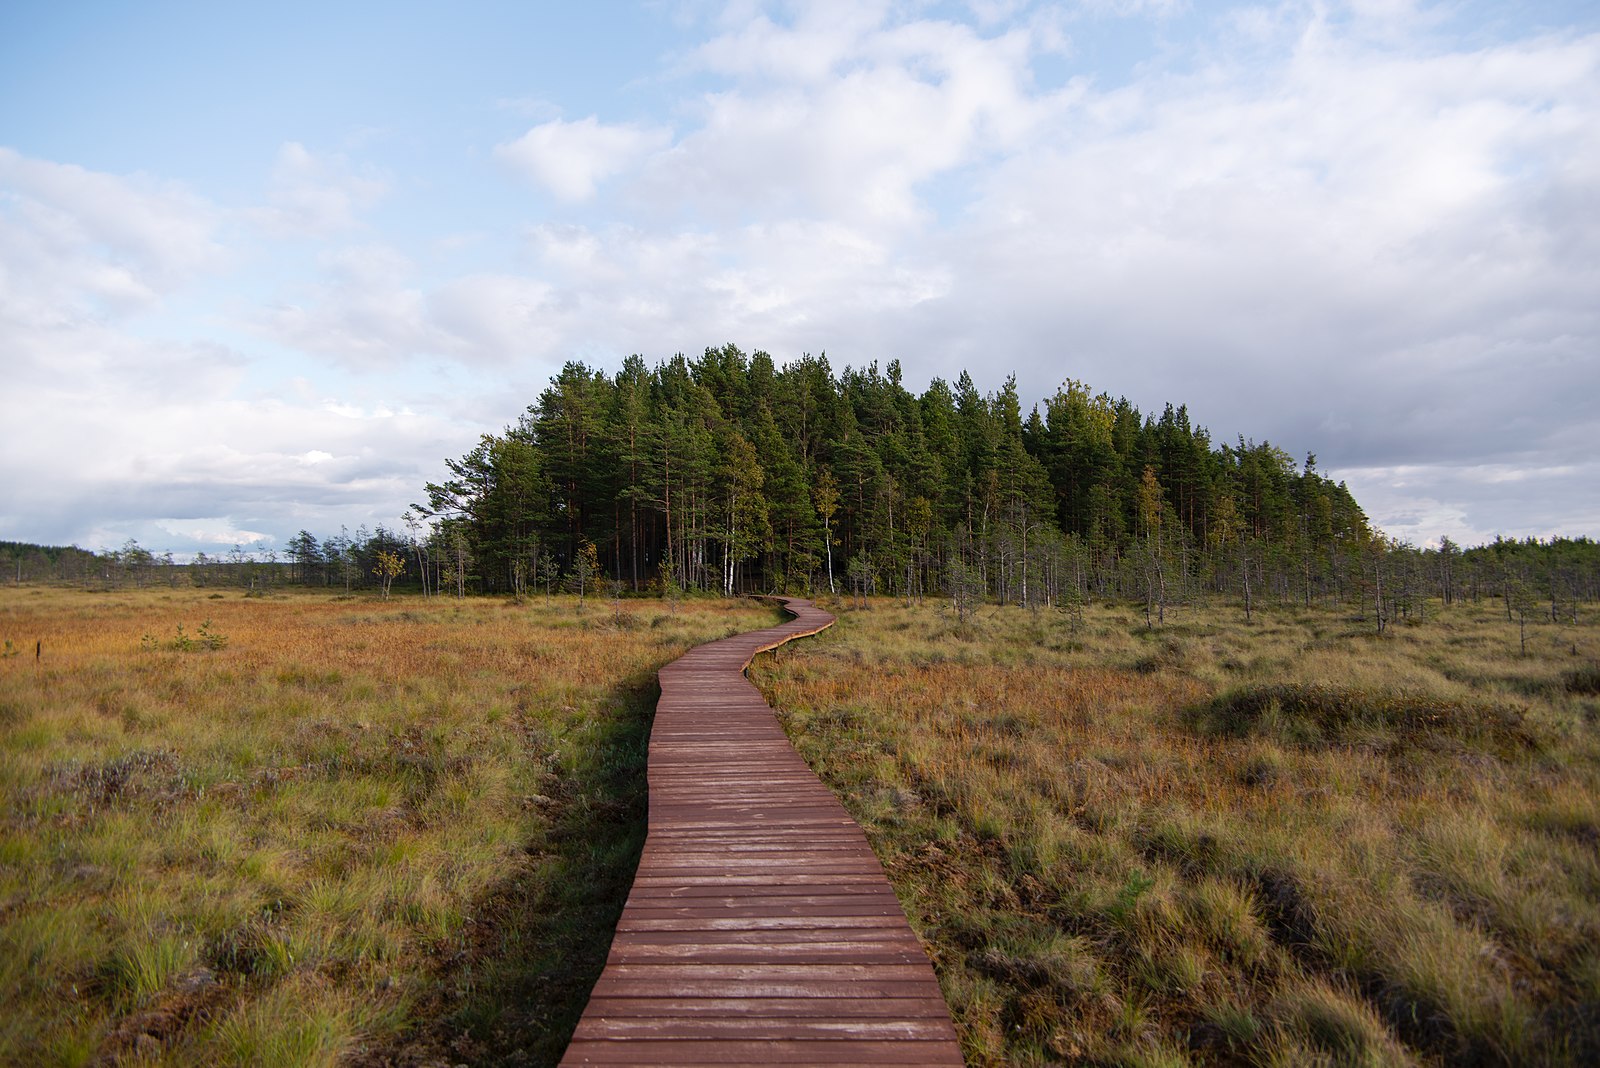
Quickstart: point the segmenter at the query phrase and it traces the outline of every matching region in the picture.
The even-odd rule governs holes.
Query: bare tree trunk
[[[831,523],[825,518],[825,541],[827,560],[828,579],[830,594],[837,594],[834,575],[833,560],[831,550]]]
[[[1252,621],[1252,593],[1249,560],[1248,552],[1241,549],[1241,571],[1243,587],[1245,613],[1247,622]]]

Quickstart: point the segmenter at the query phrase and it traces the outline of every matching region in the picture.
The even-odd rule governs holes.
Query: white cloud
[[[529,351],[553,360],[583,345],[612,353],[694,351],[702,345],[733,341],[788,353],[814,351],[845,335],[869,346],[874,323],[897,323],[915,307],[946,294],[950,281],[948,268],[902,258],[890,245],[840,223],[790,220],[721,231],[680,231],[663,236],[620,226],[597,231],[569,226],[536,228],[528,235],[536,263],[551,282],[546,333],[553,343]]]
[[[576,354],[661,353],[729,340],[782,353],[828,349],[841,363],[901,357],[914,375],[1018,372],[1025,396],[1040,398],[1070,373],[1150,407],[1182,400],[1224,440],[1243,432],[1353,472],[1496,462],[1514,453],[1559,483],[1581,446],[1568,433],[1600,386],[1590,353],[1600,325],[1591,295],[1600,289],[1600,180],[1600,40],[1543,38],[1466,52],[1378,44],[1358,11],[1339,24],[1312,16],[1264,32],[1282,48],[1267,62],[1217,53],[1193,71],[1148,72],[1124,88],[1036,91],[1027,73],[1037,42],[1026,27],[988,35],[942,21],[896,21],[879,8],[834,18],[802,9],[789,26],[759,15],[713,41],[694,58],[734,83],[702,99],[698,123],[637,166],[634,223],[538,225],[529,230],[531,263],[424,287],[375,273],[360,289],[324,291],[299,343],[326,347],[364,307],[403,327],[382,351],[428,348],[466,361],[557,363]],[[957,172],[970,183],[941,218],[929,209],[927,183]],[[668,207],[688,200],[708,219],[691,227]],[[1490,483],[1450,477],[1464,495],[1500,492]],[[593,191],[580,163],[568,192]],[[1458,531],[1479,520],[1458,507]]]
[[[596,230],[574,225],[543,224],[528,231],[528,271],[469,274],[426,287],[414,282],[412,268],[375,250],[352,250],[324,258],[325,277],[261,317],[255,325],[264,335],[298,350],[334,356],[351,369],[394,367],[423,356],[444,357],[468,367],[542,367],[552,370],[578,353],[663,352],[728,340],[759,338],[764,346],[812,349],[828,343],[846,319],[852,331],[946,294],[950,283],[949,269],[899,257],[890,246],[843,224],[792,220],[720,232],[680,231],[661,234],[620,226]],[[387,264],[396,270],[350,270],[350,264]]]
[[[1357,467],[1331,470],[1330,477],[1345,480],[1356,497],[1389,535],[1418,545],[1436,544],[1442,534],[1463,545],[1481,544],[1500,534],[1514,538],[1590,534],[1600,528],[1600,501],[1581,488],[1600,484],[1600,462],[1584,457],[1567,466],[1545,467],[1535,461],[1525,466],[1513,463],[1462,464],[1446,462],[1433,464]]]
[[[268,232],[280,235],[326,236],[349,230],[358,225],[360,214],[377,204],[388,191],[388,182],[373,173],[358,172],[343,155],[335,154],[316,155],[299,142],[287,142],[280,147],[267,187],[267,206],[257,210],[253,216]]]
[[[283,537],[304,526],[322,536],[357,523],[398,525],[400,512],[446,457],[479,432],[479,424],[443,415],[418,414],[422,406],[400,397],[300,398],[293,382],[246,389],[237,376],[184,377],[170,354],[174,346],[88,334],[73,339],[57,333],[51,342],[64,354],[77,344],[111,348],[95,376],[38,374],[20,389],[0,392],[0,421],[6,428],[7,449],[0,450],[0,482],[9,488],[0,506],[0,531],[6,535],[114,547],[131,535],[156,548],[215,551],[233,544]]]
[[[1211,70],[1086,97],[1029,150],[1015,154],[986,178],[971,226],[952,234],[948,256],[970,266],[958,280],[960,326],[937,328],[970,337],[997,316],[1015,323],[1016,351],[1055,349],[1093,379],[1144,402],[1187,399],[1197,414],[1249,432],[1305,437],[1307,445],[1359,456],[1368,438],[1394,448],[1480,455],[1505,447],[1495,410],[1530,389],[1511,366],[1511,353],[1549,367],[1552,381],[1579,392],[1598,383],[1573,357],[1597,334],[1593,238],[1588,267],[1551,260],[1571,224],[1541,206],[1572,188],[1571,173],[1593,173],[1600,126],[1595,90],[1600,40],[1527,42],[1476,54],[1392,59],[1335,40],[1289,56],[1274,72]],[[1321,410],[1358,414],[1350,438],[1315,443],[1284,415]],[[1021,369],[1044,389],[1061,368]],[[1554,426],[1575,416],[1572,403],[1551,404]]]
[[[557,119],[534,126],[517,140],[496,146],[495,155],[562,200],[577,202],[592,198],[601,182],[634,166],[648,154],[670,144],[671,132],[665,128],[630,124],[601,124],[594,115],[571,123]]]
[[[249,542],[308,523],[323,532],[348,520],[397,522],[396,503],[411,495],[460,438],[475,436],[480,427],[391,405],[385,419],[353,421],[330,412],[305,379],[262,387],[275,374],[245,353],[209,337],[217,308],[196,319],[177,310],[250,249],[224,245],[226,214],[180,187],[139,176],[125,178],[28,158],[0,148],[0,347],[8,377],[1,393],[0,530],[6,536],[114,547],[132,535],[159,548],[193,549],[208,539]],[[405,276],[410,264],[381,245],[329,253],[322,268],[347,294]],[[386,309],[358,308],[375,329],[390,329]],[[146,338],[155,323],[180,330],[176,338]]]
[[[322,254],[317,261],[323,275],[318,279],[305,281],[273,303],[252,313],[250,326],[258,333],[298,351],[335,357],[349,367],[373,370],[421,356],[442,353],[450,348],[450,342],[429,319],[426,292],[414,282],[415,266],[407,257],[389,246],[375,244],[338,248]]]
[[[481,272],[425,285],[411,260],[385,246],[361,246],[335,250],[320,257],[321,277],[299,286],[253,316],[250,326],[257,334],[298,351],[333,357],[346,367],[365,373],[384,368],[394,369],[423,358],[443,359],[471,367],[501,365],[532,352],[550,352],[572,336],[554,337],[550,324],[561,315],[549,306],[553,287],[544,280],[507,273]]]
[[[1092,15],[1122,17],[1148,16],[1169,17],[1190,7],[1188,0],[1076,0],[1075,6],[1078,10]],[[1388,3],[1394,0],[1373,0],[1378,3]]]
[[[431,292],[429,300],[431,320],[450,336],[456,351],[477,359],[502,362],[531,352],[546,353],[557,340],[551,331],[550,284],[540,280],[505,274],[476,274],[457,279]]]
[[[124,177],[92,171],[78,166],[29,158],[0,146],[0,320],[44,326],[143,310],[225,258],[215,235],[222,216],[215,207],[180,186],[139,175]]]
[[[155,527],[179,542],[209,546],[223,546],[234,544],[241,546],[254,546],[271,542],[271,535],[263,532],[239,529],[233,526],[226,515],[188,518],[158,518],[152,521]],[[113,544],[119,533],[104,529],[91,532],[89,541],[101,544]]]
[[[1028,93],[1027,59],[1042,43],[1026,27],[987,37],[962,24],[939,21],[893,21],[884,7],[803,6],[792,25],[775,24],[763,15],[714,39],[696,52],[693,60],[705,70],[734,79],[731,87],[704,95],[698,110],[699,126],[647,163],[641,185],[644,200],[669,216],[687,204],[723,223],[794,216],[835,220],[858,226],[906,226],[926,219],[921,184],[1024,143],[1050,102]]]
[[[889,13],[888,4],[841,2],[797,5],[792,24],[775,23],[763,13],[730,23],[727,29],[694,51],[692,65],[739,78],[757,78],[815,84],[828,81],[859,60],[863,43],[879,32]]]
[[[632,272],[637,306],[675,309],[680,322],[738,323],[752,333],[700,331],[762,345],[902,356],[928,374],[994,366],[996,352],[1035,397],[1072,373],[1150,406],[1181,399],[1225,438],[1245,432],[1364,471],[1379,456],[1436,474],[1454,532],[1489,529],[1484,512],[1458,502],[1494,498],[1496,484],[1453,476],[1437,463],[1489,464],[1515,454],[1569,501],[1577,490],[1570,427],[1592,423],[1592,397],[1600,394],[1600,308],[1600,37],[1550,36],[1461,49],[1440,38],[1441,10],[1403,3],[1281,9],[1249,25],[1250,42],[1222,37],[1187,58],[1139,71],[1127,87],[1101,90],[1081,79],[1052,94],[1034,89],[1027,65],[1051,45],[1036,21],[990,36],[939,21],[898,21],[880,6],[842,16],[829,7],[800,6],[786,24],[763,12],[733,23],[692,58],[732,83],[704,97],[697,123],[645,166],[644,205],[695,203],[714,226],[697,232],[714,268],[686,260],[698,282],[686,286]],[[578,292],[604,292],[609,281],[584,272],[616,259],[615,229],[554,240]],[[962,174],[977,192],[934,218],[929,182]],[[829,255],[785,254],[795,232],[820,234],[819,218],[835,229]],[[847,250],[859,245],[917,282],[898,290]],[[1405,496],[1373,490],[1376,518],[1406,527]],[[1087,14],[1171,16],[1178,5],[1107,3]],[[734,233],[768,237],[749,258]],[[667,235],[645,233],[627,241],[668,248]]]

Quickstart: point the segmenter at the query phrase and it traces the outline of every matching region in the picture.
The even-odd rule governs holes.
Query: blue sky
[[[836,368],[899,358],[911,389],[969,368],[985,390],[1015,372],[1025,400],[1041,400],[1070,376],[1154,410],[1179,401],[1220,440],[1263,437],[1347,480],[1378,525],[1412,541],[1600,532],[1600,111],[1600,13],[1592,3],[1415,3],[1401,0],[1233,5],[1160,0],[938,3],[347,4],[13,3],[0,6],[0,502],[0,537],[107,548],[128,539],[179,553],[282,544],[297,531],[392,525],[450,457],[512,421],[567,358],[614,370],[631,351],[653,360],[730,341],[784,359],[825,350]]]

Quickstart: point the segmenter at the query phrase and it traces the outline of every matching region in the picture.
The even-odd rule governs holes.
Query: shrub
[[[1448,740],[1504,752],[1530,751],[1539,747],[1522,710],[1510,705],[1460,700],[1415,690],[1370,690],[1293,683],[1247,686],[1230,690],[1190,712],[1191,724],[1204,733],[1232,736],[1264,735],[1294,745],[1343,744],[1385,735],[1400,743],[1433,746]]]
[[[1589,696],[1600,695],[1600,665],[1590,664],[1583,667],[1567,672],[1564,678],[1565,689],[1570,693]]]

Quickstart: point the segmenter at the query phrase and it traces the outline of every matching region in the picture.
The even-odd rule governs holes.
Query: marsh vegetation
[[[950,609],[877,600],[867,612],[839,604],[840,626],[751,670],[802,752],[864,826],[934,960],[971,1064],[1340,1065],[1589,1064],[1600,1058],[1600,706],[1594,683],[1600,632],[1592,620],[1544,625],[1527,644],[1499,605],[1461,603],[1379,636],[1345,610],[1275,607],[1248,624],[1234,607],[1188,608],[1151,629],[1140,607],[1095,606],[1073,616],[988,606],[963,626]]]
[[[1492,598],[1428,610],[1379,634],[1347,608],[1263,605],[1247,623],[1238,607],[1191,602],[1149,627],[1142,604],[954,608],[855,598],[832,605],[841,625],[752,669],[801,750],[865,827],[933,957],[972,1064],[1590,1064],[1600,1053],[1600,633],[1587,610],[1529,627]],[[96,593],[25,586],[0,590],[0,793],[0,1060],[9,1063],[554,1063],[597,974],[643,838],[645,741],[658,667],[697,642],[772,622],[773,609],[740,601],[490,601],[148,589]]]
[[[319,595],[252,597],[188,589],[99,593],[15,586],[0,590],[0,632],[9,642],[0,677],[0,1064],[122,1063],[304,1065],[362,1062],[554,1063],[597,976],[643,840],[645,742],[657,668],[697,643],[775,622],[774,609],[737,601],[595,605],[580,613],[575,598],[539,598],[520,608],[500,601],[350,598]]]

